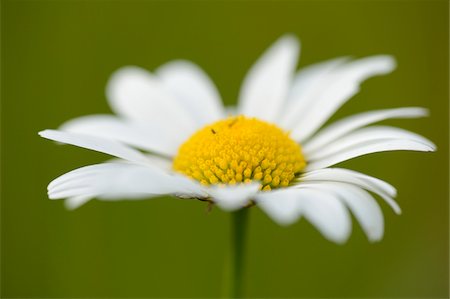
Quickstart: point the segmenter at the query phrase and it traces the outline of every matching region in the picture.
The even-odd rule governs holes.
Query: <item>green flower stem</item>
[[[230,282],[229,295],[230,298],[242,298],[243,282],[244,263],[245,257],[245,249],[246,233],[248,218],[249,208],[244,208],[232,213],[232,220],[230,256],[230,265],[231,271],[229,272],[231,276],[229,282]]]

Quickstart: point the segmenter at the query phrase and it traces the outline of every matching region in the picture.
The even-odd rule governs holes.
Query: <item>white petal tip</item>
[[[50,183],[47,188],[47,192],[48,198],[51,200],[55,200],[60,199],[62,198],[56,195],[58,195],[53,189],[51,185],[50,187]]]
[[[285,227],[289,226],[293,224],[298,221],[299,217],[298,213],[293,213],[294,209],[286,210],[285,210],[280,207],[282,209],[277,209],[275,205],[268,206],[264,206],[264,203],[261,203],[260,205],[266,213],[270,219],[279,225]]]
[[[372,58],[379,60],[378,61],[379,65],[380,63],[380,68],[382,68],[384,73],[389,73],[393,71],[397,66],[397,64],[396,60],[393,56],[389,55],[379,55]]]
[[[279,225],[283,227],[287,227],[293,225],[296,221],[297,223],[298,218],[280,218],[270,217],[271,219]]]
[[[417,112],[417,117],[426,117],[430,115],[429,109],[421,107],[413,107],[410,109],[415,109]]]
[[[436,143],[435,145],[431,140],[430,140],[422,136],[418,136],[422,138],[421,140],[418,140],[423,144],[429,149],[427,150],[424,151],[436,151],[437,149]]]
[[[280,37],[279,42],[287,45],[293,47],[299,47],[300,45],[300,41],[295,34],[291,33],[287,33]]]
[[[379,236],[375,237],[368,237],[368,241],[371,243],[376,243],[380,242],[383,238],[383,236]]]
[[[296,212],[292,212],[295,210],[293,209],[286,210],[281,207],[278,208],[274,205],[266,205],[263,203],[258,203],[258,204],[265,212],[270,219],[280,226],[286,227],[292,225],[298,221],[299,217],[298,213]]]
[[[60,135],[60,131],[49,129],[48,129],[38,132],[38,135],[42,137],[50,140],[57,141],[55,138]]]
[[[431,114],[430,113],[428,108],[420,107],[402,107],[400,108],[393,108],[392,111],[398,111],[403,113],[398,116],[400,118],[414,118],[427,117]]]
[[[48,194],[48,198],[51,200],[56,200],[66,198],[62,196],[61,197],[59,193],[55,192],[53,192],[49,191]]]
[[[87,202],[91,200],[91,197],[83,196],[78,196],[80,197],[75,197],[69,198],[64,201],[64,206],[65,204],[66,209],[71,211],[76,209],[87,203]]]
[[[78,208],[78,206],[72,206],[67,200],[65,201],[64,202],[64,207],[67,209],[65,210],[72,211]]]
[[[385,56],[386,63],[392,71],[393,70],[397,67],[397,62],[394,56],[388,55]]]
[[[115,71],[113,73],[111,76],[112,80],[114,78],[119,78],[123,76],[123,75],[134,74],[139,73],[137,74],[147,73],[147,71],[140,67],[131,65],[127,65],[129,66],[125,66],[121,67]]]
[[[332,238],[328,237],[325,238],[328,239],[330,241],[335,243],[339,245],[345,245],[347,242],[349,238],[349,236],[345,236],[347,237]]]
[[[383,239],[384,231],[384,227],[382,226],[374,226],[372,227],[368,227],[365,231],[366,237],[367,235],[367,239],[370,243],[374,243],[379,242]]]
[[[47,130],[43,130],[39,132],[38,131],[38,135],[44,138],[48,138],[47,137],[52,130],[51,130],[45,129]]]
[[[424,139],[416,143],[420,146],[418,148],[417,146],[417,151],[432,152],[433,152],[437,150],[437,146],[432,142],[429,140],[424,138]]]
[[[422,144],[425,146],[420,149],[418,149],[418,151],[429,152],[433,152],[437,151],[437,147],[434,143],[428,142],[430,143]]]
[[[137,78],[141,78],[150,75],[150,73],[144,69],[139,67],[129,65],[131,66],[125,66],[120,68],[113,72],[113,73],[110,77],[106,86],[106,92],[108,96],[112,96],[117,93],[119,88],[125,84],[132,83]]]

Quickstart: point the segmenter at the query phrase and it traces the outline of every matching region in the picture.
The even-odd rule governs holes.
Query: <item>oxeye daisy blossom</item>
[[[384,230],[383,213],[373,195],[377,195],[399,214],[401,209],[395,201],[396,188],[381,180],[352,170],[331,167],[341,162],[370,153],[398,150],[435,151],[435,145],[426,138],[405,130],[388,126],[372,125],[385,119],[422,117],[427,115],[427,109],[415,107],[387,109],[366,112],[347,117],[325,126],[329,118],[358,91],[361,83],[372,76],[387,74],[395,68],[395,61],[391,56],[382,55],[359,59],[339,58],[296,70],[299,43],[294,36],[283,36],[263,54],[251,68],[242,84],[237,107],[223,107],[218,91],[207,75],[196,65],[187,61],[173,61],[162,66],[152,73],[137,67],[125,67],[114,73],[107,86],[107,98],[115,115],[91,115],[68,121],[57,130],[46,130],[39,133],[44,138],[109,154],[116,159],[70,171],[51,182],[48,187],[50,199],[65,199],[68,208],[75,208],[94,198],[101,200],[144,199],[162,195],[173,195],[180,198],[206,201],[228,211],[247,209],[254,206],[261,208],[268,216],[281,225],[288,225],[303,217],[310,221],[327,239],[339,243],[346,242],[351,232],[351,219],[349,211],[354,215],[370,241],[381,240]]]

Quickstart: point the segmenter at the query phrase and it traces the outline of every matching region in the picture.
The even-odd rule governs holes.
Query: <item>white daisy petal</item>
[[[219,93],[214,84],[205,72],[192,62],[179,60],[170,62],[158,68],[155,72],[168,89],[175,97],[183,108],[190,113],[197,122],[198,126],[202,126],[212,122],[216,121],[225,117],[224,107],[223,107]]]
[[[379,241],[382,239],[384,231],[384,219],[383,214],[378,204],[370,194],[359,188],[352,186],[346,186],[346,188],[340,188],[341,199],[346,203],[349,208],[353,213],[370,241],[373,242]]]
[[[111,108],[118,114],[128,119],[146,124],[152,123],[162,130],[167,131],[181,141],[188,137],[197,128],[195,122],[189,114],[169,92],[158,78],[145,70],[137,67],[124,67],[115,72],[112,76],[107,87],[107,94]]]
[[[104,172],[110,169],[112,167],[105,162],[105,165],[101,164],[102,168],[97,165],[86,166],[69,172],[57,178],[49,183],[48,188],[49,194],[55,195],[68,191],[66,190],[85,188],[90,184],[90,180],[94,180],[99,175]],[[55,198],[65,198],[74,195],[64,195],[65,193],[63,195]],[[92,195],[91,193],[88,194]]]
[[[325,238],[334,242],[342,244],[346,242],[351,232],[351,220],[347,210],[340,200],[336,196],[335,194],[318,189],[314,187],[310,187],[298,191],[301,191],[300,212],[306,218],[322,233]]]
[[[63,124],[59,129],[66,132],[76,133],[95,136],[119,141],[135,147],[150,151],[167,156],[172,156],[176,154],[179,144],[179,140],[174,139],[170,132],[165,132],[163,128],[159,128],[150,123],[146,124],[138,123],[127,120],[123,120],[111,115],[89,115],[71,120]]]
[[[110,184],[107,180],[111,174],[119,174],[121,170],[125,171],[129,168],[134,168],[137,164],[125,163],[101,163],[103,164],[90,165],[73,170],[53,180],[48,186],[48,191],[50,198],[55,199],[65,198],[71,196],[98,196],[101,192],[98,191],[102,188],[100,186],[96,187],[95,184],[98,182],[102,182],[105,184]],[[104,179],[101,175],[105,175]]]
[[[64,183],[69,183],[73,180],[82,179],[87,176],[90,175],[95,175],[98,173],[97,168],[98,166],[90,165],[73,170],[65,174],[60,176],[49,183],[48,188],[48,190],[58,190],[59,186],[66,184]],[[102,164],[97,164],[100,165],[104,165]]]
[[[281,225],[288,225],[294,222],[302,215],[315,226],[327,239],[337,243],[344,243],[349,237],[351,230],[351,220],[346,209],[335,193],[318,187],[314,184],[304,183],[301,188],[290,188],[264,193],[259,193],[256,198],[258,205],[275,221]]]
[[[169,158],[167,158],[163,156],[159,156],[151,154],[145,154],[146,157],[148,161],[148,165],[153,168],[156,168],[162,171],[167,174],[173,174],[173,161]],[[113,158],[106,161],[108,163],[130,163],[134,164],[136,163],[132,162],[118,158]]]
[[[76,197],[87,196],[85,197],[97,196],[97,194],[93,192],[92,188],[80,186],[70,188],[61,190],[53,191],[48,193],[48,197],[51,199],[60,199],[65,198]]]
[[[221,208],[227,211],[231,211],[239,209],[247,205],[250,201],[260,189],[260,183],[253,183],[251,184],[245,184],[230,186],[213,186],[206,188],[206,192],[211,196],[213,201]]]
[[[64,132],[55,130],[45,130],[38,133],[40,136],[52,140],[77,146],[100,152],[133,162],[147,164],[148,160],[144,154],[132,148],[118,142],[108,139],[80,134]]]
[[[328,83],[321,87],[321,92],[317,94],[313,100],[311,100],[312,105],[307,106],[305,112],[303,112],[304,118],[298,119],[295,126],[291,128],[292,132],[291,135],[293,139],[302,142],[316,132],[328,119],[332,114],[342,106],[345,102],[359,91],[359,86],[361,82],[370,77],[377,75],[385,74],[391,72],[395,67],[395,62],[393,58],[389,56],[375,56],[357,60],[349,63],[343,66],[331,73]]]
[[[287,94],[291,78],[296,66],[299,47],[299,43],[295,37],[289,36],[284,36],[271,46],[249,71],[242,86],[239,97],[239,112],[244,115],[256,117],[271,122],[275,122],[281,111],[284,100]]]
[[[384,218],[381,210],[378,204],[371,195],[358,187],[343,183],[327,182],[328,183],[318,184],[317,188],[327,190],[336,194],[345,203],[355,216],[370,241],[373,242],[381,240],[384,232]]]
[[[300,178],[300,181],[328,181],[343,182],[357,185],[368,190],[378,193],[383,193],[387,194],[391,196],[396,196],[397,191],[393,186],[386,182],[377,178],[355,171],[347,169],[339,168],[325,168],[304,173]]]
[[[80,196],[70,197],[65,200],[64,202],[65,206],[68,210],[72,210],[76,209],[80,207],[86,203],[94,197],[88,196],[90,195],[84,196],[86,195],[82,195]]]
[[[70,197],[94,197],[109,200],[125,198],[139,199],[168,194],[177,194],[187,195],[194,197],[204,197],[206,195],[199,185],[183,177],[168,175],[157,169],[153,169],[147,166],[128,163],[104,163],[102,164],[92,165],[80,168],[65,174],[50,183],[48,189],[50,199],[56,199]]]
[[[40,136],[55,141],[73,145],[108,154],[126,160],[138,163],[148,163],[148,158],[140,152],[130,147],[115,141],[103,138],[85,135],[54,130],[45,130],[38,133]]]
[[[269,217],[280,225],[289,225],[297,221],[300,215],[299,208],[299,203],[301,196],[301,191],[289,188],[284,190],[279,190],[268,192],[262,192],[257,194],[255,199],[258,205]]]
[[[296,74],[292,83],[292,86],[289,92],[283,114],[279,123],[285,130],[291,130],[299,120],[303,118],[303,113],[307,112],[307,107],[314,104],[314,100],[316,99],[316,95],[321,92],[324,86],[330,79],[329,75],[345,62],[349,58],[343,57],[311,65],[302,69]]]
[[[338,168],[325,168],[308,172],[300,177],[300,182],[342,182],[354,185],[363,188],[376,194],[383,198],[389,206],[393,209],[395,213],[400,214],[401,210],[397,202],[392,198],[396,196],[396,189],[391,185],[379,179],[351,170]]]
[[[435,149],[435,145],[427,139],[417,134],[398,128],[386,126],[372,126],[357,130],[321,148],[311,152],[304,150],[304,153],[308,160],[315,161],[337,153],[344,150],[357,147],[363,145],[372,144],[379,141],[390,140],[409,140],[421,143]]]
[[[167,173],[171,173],[173,170],[173,161],[164,157],[152,155],[146,155],[147,159],[149,160],[149,164],[162,170]]]
[[[62,192],[74,190],[70,192],[81,192],[83,188],[93,188],[89,194],[103,197],[104,198],[112,198],[115,191],[110,189],[109,185],[113,185],[124,191],[129,190],[129,194],[134,194],[138,197],[148,197],[149,194],[161,195],[162,194],[172,194],[186,198],[202,198],[207,196],[201,185],[183,176],[170,174],[164,172],[157,168],[129,163],[118,162],[114,163],[105,163],[83,167],[72,171],[61,176],[56,179],[49,184],[49,194],[53,195],[58,194],[58,198],[68,197],[59,195]],[[104,192],[98,192],[97,187],[98,182],[105,185]],[[109,176],[113,179],[108,180],[105,176]],[[150,182],[153,176],[156,179]],[[125,180],[133,180],[133,182],[128,182]]]
[[[302,146],[305,152],[312,152],[335,140],[348,133],[357,129],[373,123],[388,119],[399,118],[414,118],[428,116],[428,110],[423,108],[415,107],[405,107],[407,108],[386,109],[382,110],[370,111],[364,113],[356,114],[333,123],[320,131]]]
[[[406,140],[383,140],[372,144],[362,145],[353,148],[347,149],[335,154],[331,155],[319,160],[311,162],[306,166],[305,171],[309,171],[323,168],[360,156],[378,152],[391,151],[403,150],[418,151],[425,151],[427,152],[434,151],[434,148],[422,143],[416,141]]]

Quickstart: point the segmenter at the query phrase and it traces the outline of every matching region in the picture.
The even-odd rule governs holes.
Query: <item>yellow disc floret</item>
[[[189,138],[180,148],[178,154],[174,160],[173,169],[197,180],[206,185],[213,184],[230,184],[247,183],[258,180],[262,185],[262,190],[270,190],[274,188],[288,186],[295,177],[305,166],[305,160],[302,154],[300,146],[290,138],[288,133],[283,131],[275,125],[253,118],[238,116],[216,122],[201,129]]]

